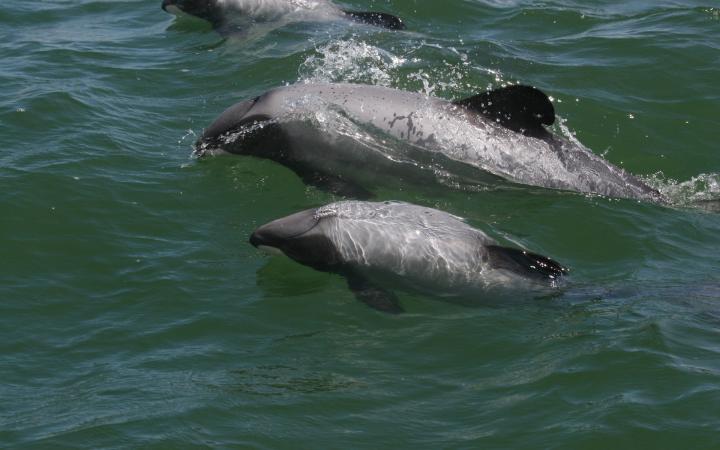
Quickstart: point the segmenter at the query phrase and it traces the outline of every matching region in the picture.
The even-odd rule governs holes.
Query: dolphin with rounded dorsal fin
[[[520,249],[501,246],[483,232],[470,226],[457,217],[439,210],[401,202],[384,202],[342,201],[296,213],[261,226],[250,236],[250,243],[258,248],[281,253],[300,263],[321,271],[337,273],[346,277],[349,286],[359,300],[378,310],[391,313],[401,312],[402,308],[396,297],[386,286],[412,286],[414,290],[422,290],[445,295],[479,295],[499,290],[513,289],[546,290],[553,287],[557,280],[568,272],[566,268],[549,258]]]
[[[196,155],[226,152],[272,159],[294,170],[306,182],[338,194],[359,198],[371,197],[369,180],[382,176],[396,176],[425,183],[424,175],[435,173],[461,174],[464,179],[476,180],[480,183],[501,179],[518,184],[667,204],[667,198],[639,178],[595,154],[578,142],[551,133],[546,127],[555,123],[555,110],[547,95],[532,86],[510,85],[455,101],[379,86],[332,83],[299,83],[271,90],[253,99],[237,103],[226,110],[207,128],[196,144]]]

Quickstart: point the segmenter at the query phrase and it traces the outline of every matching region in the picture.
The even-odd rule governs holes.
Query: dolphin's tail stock
[[[498,268],[502,268],[534,278],[547,279],[555,279],[566,274],[569,270],[550,258],[518,249],[493,245],[487,247],[490,255],[490,262]]]
[[[379,12],[364,12],[343,10],[344,13],[353,20],[363,23],[375,26],[396,30],[401,30],[405,29],[405,23],[398,17],[390,14]]]

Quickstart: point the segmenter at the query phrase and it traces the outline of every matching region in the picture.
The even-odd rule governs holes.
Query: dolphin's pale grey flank
[[[481,231],[472,227],[457,217],[439,210],[401,202],[381,202],[343,201],[296,213],[261,226],[250,236],[250,243],[258,248],[278,250],[295,261],[322,271],[337,273],[345,276],[351,289],[361,301],[378,310],[397,313],[403,311],[397,299],[387,286],[403,286],[445,295],[480,295],[496,290],[519,289],[550,290],[567,269],[551,259],[519,249],[500,246],[497,242]]]

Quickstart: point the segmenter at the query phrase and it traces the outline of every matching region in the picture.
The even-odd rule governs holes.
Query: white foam
[[[699,204],[712,202],[716,203],[720,202],[720,174],[716,173],[700,174],[685,181],[680,181],[668,178],[661,172],[659,172],[648,177],[644,177],[645,182],[659,191],[669,199],[674,204],[681,206],[690,206]]]
[[[361,41],[353,39],[336,41],[317,47],[315,53],[307,57],[298,70],[300,81],[308,83],[331,82],[351,82],[387,86],[391,86],[394,71],[405,63],[405,59],[390,52]]]

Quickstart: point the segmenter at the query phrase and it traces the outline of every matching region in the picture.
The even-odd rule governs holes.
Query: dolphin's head
[[[215,23],[220,19],[221,7],[217,0],[163,0],[162,5],[162,9],[173,14],[184,13]]]
[[[268,115],[256,112],[258,102],[262,97],[257,98],[237,103],[226,110],[212,123],[205,130],[196,143],[196,154],[201,156],[207,153],[211,154],[219,150],[235,154],[257,156],[280,161],[285,147],[282,132],[272,121]]]
[[[323,217],[319,215],[317,209],[309,209],[281,218],[266,224],[254,231],[249,240],[252,245],[260,249],[273,253],[279,252],[302,264],[307,265],[316,269],[328,271],[338,267],[341,263],[341,257],[334,243],[322,225]]]

